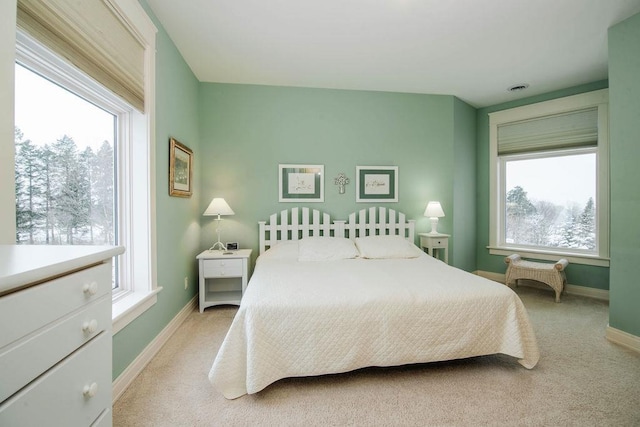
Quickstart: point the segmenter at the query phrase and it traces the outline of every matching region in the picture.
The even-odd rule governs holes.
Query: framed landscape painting
[[[192,163],[193,153],[190,149],[173,138],[170,138],[170,154],[169,177],[169,192],[170,196],[183,197],[190,197],[192,194]]]
[[[308,165],[286,164],[280,164],[278,173],[279,187],[279,202],[324,202],[324,165]]]
[[[398,166],[356,166],[356,202],[398,202]]]

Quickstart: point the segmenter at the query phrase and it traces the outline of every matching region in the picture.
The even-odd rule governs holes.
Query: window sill
[[[571,263],[576,264],[589,265],[603,267],[609,267],[610,262],[609,258],[605,258],[596,256],[569,254],[565,253],[548,251],[517,248],[501,247],[495,247],[487,246],[491,255],[498,255],[507,256],[516,253],[525,258],[536,259],[550,261],[556,261],[562,257]]]
[[[157,294],[162,290],[161,286],[151,291],[141,292],[132,292],[114,302],[112,306],[112,333],[114,335],[151,307],[157,302]]]

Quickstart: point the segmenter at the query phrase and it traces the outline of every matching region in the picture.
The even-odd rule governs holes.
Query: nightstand
[[[248,266],[252,249],[242,249],[227,253],[217,250],[205,250],[196,257],[199,261],[199,308],[201,314],[206,307],[226,304],[239,305],[248,282]]]
[[[448,264],[448,240],[451,235],[443,234],[419,233],[420,239],[420,246],[430,255],[439,258],[440,251],[444,251],[444,262]],[[438,250],[438,254],[435,253],[435,250]]]

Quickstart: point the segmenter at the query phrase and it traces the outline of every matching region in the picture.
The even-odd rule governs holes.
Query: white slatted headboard
[[[261,254],[270,247],[281,241],[298,240],[306,237],[329,236],[353,238],[377,235],[395,235],[402,236],[414,244],[415,230],[415,220],[406,220],[405,214],[381,207],[373,207],[349,214],[348,221],[336,220],[332,222],[329,215],[314,209],[296,207],[289,211],[285,210],[271,215],[268,221],[259,221],[259,250]]]
[[[307,207],[299,208],[291,208],[291,211],[283,210],[279,214],[275,213],[271,215],[268,222],[264,221],[259,221],[259,249],[261,254],[270,247],[281,241],[298,240],[305,237],[326,236],[333,236],[334,226],[331,221],[330,216],[315,209],[311,210]]]
[[[336,235],[351,238],[380,235],[393,235],[402,236],[414,244],[415,230],[415,220],[406,220],[405,214],[381,207],[370,207],[350,214],[347,222],[341,221],[334,221],[337,227],[343,230],[337,230]]]

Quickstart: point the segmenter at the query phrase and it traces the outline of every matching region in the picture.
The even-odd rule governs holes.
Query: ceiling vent
[[[511,86],[508,89],[509,92],[515,92],[522,91],[528,88],[530,84],[524,83],[523,84],[519,84]]]

